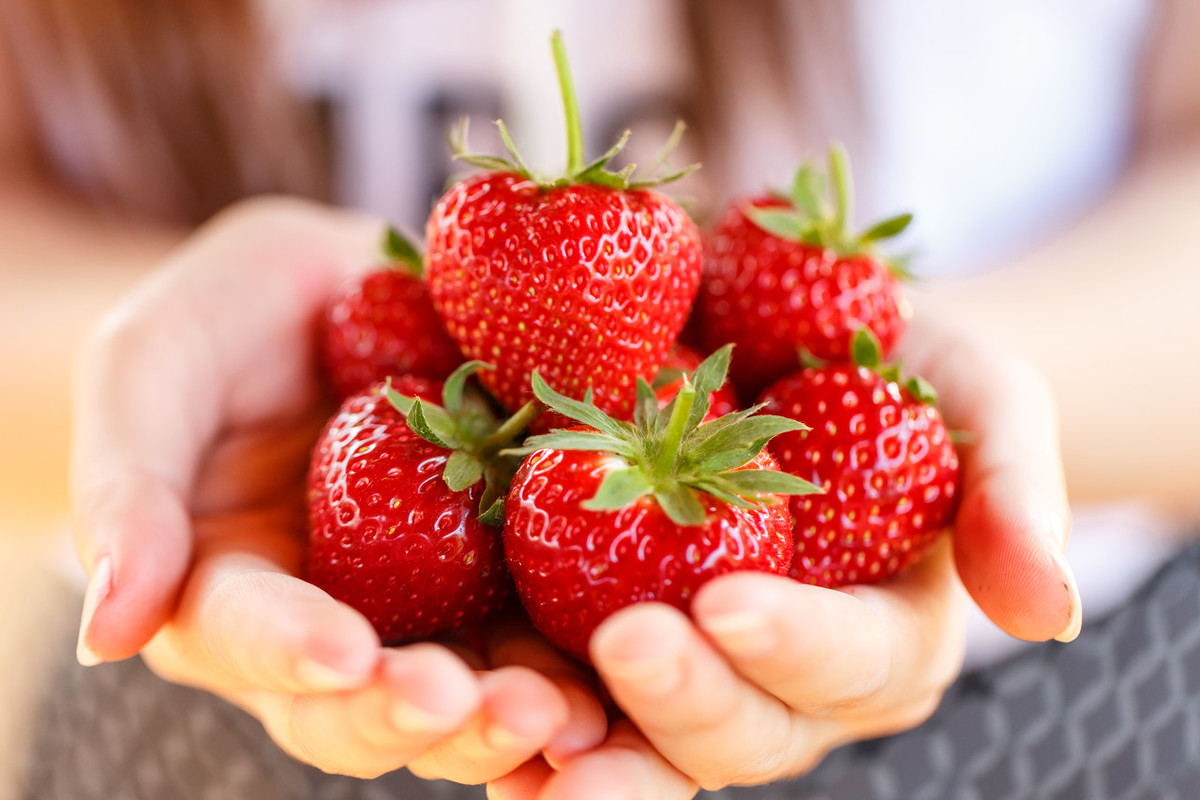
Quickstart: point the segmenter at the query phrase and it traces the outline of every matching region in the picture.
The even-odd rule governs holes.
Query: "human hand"
[[[972,432],[976,441],[962,449],[962,497],[953,536],[910,571],[889,583],[827,590],[768,575],[734,574],[710,582],[695,597],[691,620],[671,607],[649,604],[624,609],[600,626],[591,643],[591,655],[611,694],[633,724],[614,727],[604,746],[561,763],[533,762],[491,785],[495,800],[634,797],[687,798],[703,787],[764,783],[808,770],[838,744],[910,729],[929,717],[961,667],[966,599],[959,578],[983,610],[1007,632],[1025,639],[1074,638],[1081,622],[1078,592],[1061,554],[1068,528],[1068,511],[1058,452],[1054,406],[1043,381],[1026,366],[1004,353],[927,319],[915,324],[900,352],[909,370],[923,374],[938,388],[947,425]]]
[[[605,732],[603,711],[572,669],[551,659],[535,639],[511,630],[493,639],[489,652],[477,655],[430,643],[384,650],[366,618],[297,577],[304,545],[302,490],[309,451],[328,411],[315,370],[312,326],[335,284],[371,262],[381,229],[379,222],[300,203],[274,200],[248,203],[231,210],[200,231],[101,324],[84,349],[79,370],[72,485],[78,554],[90,575],[78,651],[85,665],[142,653],[147,663],[166,679],[214,692],[256,715],[284,750],[327,771],[367,777],[406,765],[419,774],[473,784],[503,775],[544,748],[562,755],[595,744]]]

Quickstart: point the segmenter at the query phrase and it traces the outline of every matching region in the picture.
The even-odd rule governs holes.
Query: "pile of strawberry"
[[[424,256],[394,231],[386,239],[387,265],[350,282],[331,300],[320,344],[330,383],[344,400],[315,447],[308,478],[310,538],[307,579],[366,614],[387,644],[420,639],[478,623],[517,596],[535,627],[564,650],[585,658],[588,636],[605,617],[629,603],[652,600],[684,607],[703,582],[734,570],[759,570],[827,587],[885,580],[915,562],[953,521],[958,477],[958,458],[926,384],[883,364],[910,316],[893,266],[876,252],[876,243],[904,230],[907,214],[855,234],[849,227],[849,173],[843,153],[832,149],[828,171],[803,166],[787,196],[768,195],[735,202],[704,238],[683,209],[653,188],[684,173],[641,182],[607,167],[625,139],[595,161],[584,162],[577,107],[560,39],[553,45],[568,121],[567,175],[548,179],[527,169],[499,123],[512,160],[467,153],[465,123],[454,142],[457,157],[484,170],[455,184],[438,201],[427,223]],[[702,358],[677,341],[689,317]]]

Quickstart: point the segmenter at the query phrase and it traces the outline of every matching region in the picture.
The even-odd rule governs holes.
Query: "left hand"
[[[557,764],[537,759],[488,787],[494,800],[586,800],[619,797],[691,798],[701,788],[765,783],[805,772],[841,743],[908,730],[930,717],[962,666],[967,592],[999,626],[1021,639],[1071,639],[1079,632],[1081,613],[1073,576],[1062,557],[1069,517],[1059,455],[1053,402],[1039,375],[1009,355],[928,320],[912,328],[900,354],[908,368],[929,378],[942,393],[940,406],[949,427],[971,430],[978,440],[962,450],[962,499],[953,536],[910,571],[888,583],[828,590],[774,576],[742,573],[715,579],[696,594],[691,619],[671,607],[649,603],[626,608],[602,624],[591,641],[591,657],[612,695],[632,724],[617,724],[601,747]]]

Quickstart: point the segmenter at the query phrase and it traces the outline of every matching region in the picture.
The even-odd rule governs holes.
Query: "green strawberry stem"
[[[530,400],[505,421],[476,448],[477,457],[485,461],[493,459],[499,451],[514,441],[517,437],[546,407],[537,400]]]
[[[561,32],[555,29],[551,37],[552,50],[565,113],[567,140],[567,171],[571,176],[579,173],[583,169],[585,157],[581,117]]]
[[[679,456],[681,442],[687,430],[687,426],[696,397],[695,387],[685,376],[683,385],[676,395],[660,450],[654,460],[651,470],[651,480],[657,483],[665,480],[672,474]]]
[[[789,205],[758,206],[746,205],[742,211],[754,224],[771,234],[782,239],[833,250],[840,256],[868,255],[881,258],[898,277],[903,277],[903,266],[899,261],[878,256],[875,246],[877,242],[897,236],[905,230],[912,221],[912,215],[907,213],[893,216],[857,233],[851,228],[853,208],[853,184],[848,154],[844,147],[836,142],[829,148],[827,172],[823,173],[812,163],[804,163],[797,169],[789,195],[782,197]]]
[[[510,158],[471,152],[467,143],[468,121],[465,117],[451,129],[447,138],[453,157],[484,170],[512,172],[529,179],[546,189],[581,184],[591,184],[622,190],[654,187],[680,179],[700,167],[697,163],[673,172],[668,171],[667,157],[680,140],[684,127],[681,123],[677,125],[646,179],[632,180],[636,165],[631,164],[619,171],[611,171],[607,165],[623,149],[629,138],[629,132],[625,131],[616,143],[599,157],[590,162],[586,161],[580,110],[561,33],[557,30],[552,33],[551,44],[564,109],[567,138],[567,173],[560,177],[541,176],[529,169],[517,150],[502,119],[496,122],[502,140]]]
[[[851,215],[853,192],[847,153],[843,145],[836,143],[830,147],[828,158],[830,178],[833,184],[835,207],[833,238],[840,240],[846,236]],[[839,241],[837,246],[845,246],[844,242]]]

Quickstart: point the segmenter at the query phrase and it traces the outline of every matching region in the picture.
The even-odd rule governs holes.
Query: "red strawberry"
[[[307,579],[368,617],[385,644],[420,639],[480,620],[504,603],[510,589],[497,530],[479,520],[479,508],[490,503],[484,460],[512,437],[509,431],[527,421],[528,413],[500,429],[489,419],[479,398],[463,394],[464,380],[479,364],[471,363],[452,374],[445,385],[410,376],[401,377],[389,386],[378,385],[348,398],[328,424],[315,449],[306,485],[311,544],[306,569]],[[429,402],[442,389],[448,411]]]
[[[791,555],[790,522],[781,494],[817,490],[809,484],[780,472],[763,447],[773,434],[804,427],[790,420],[739,412],[704,424],[710,392],[723,382],[730,352],[727,347],[703,364],[661,415],[652,389],[641,380],[635,424],[617,422],[590,404],[571,400],[552,391],[536,372],[533,377],[535,395],[552,409],[587,426],[530,438],[522,452],[529,453],[513,480],[505,506],[504,548],[518,593],[535,627],[558,647],[586,659],[587,642],[598,623],[620,608],[639,601],[661,601],[686,610],[697,588],[715,576],[741,569],[786,574]]]
[[[932,389],[918,378],[901,385],[894,367],[876,371],[880,361],[879,344],[864,330],[854,338],[855,363],[808,367],[774,384],[761,396],[765,412],[812,422],[812,430],[783,433],[770,444],[781,468],[825,488],[823,495],[791,498],[796,553],[790,574],[801,581],[828,587],[885,580],[918,560],[953,520],[958,490],[959,462],[948,432],[933,403]]]
[[[666,407],[682,387],[685,375],[693,372],[702,362],[701,356],[690,348],[677,343],[663,363],[652,385],[658,398],[660,410]],[[738,410],[739,402],[731,384],[727,381],[710,394],[708,417],[716,418]]]
[[[446,378],[463,360],[456,344],[449,336],[434,308],[422,278],[422,266],[419,254],[396,230],[389,230],[384,248],[390,262],[387,266],[353,277],[336,290],[328,304],[321,334],[321,353],[326,371],[339,398],[345,398],[389,377],[410,374],[441,380]]]
[[[704,279],[697,299],[696,324],[707,350],[729,342],[738,344],[732,368],[733,381],[743,396],[754,397],[768,384],[792,371],[801,347],[821,359],[848,361],[850,339],[857,328],[869,327],[881,342],[886,354],[903,333],[910,310],[890,265],[874,251],[875,242],[899,234],[912,219],[907,214],[891,218],[858,235],[849,231],[850,177],[844,152],[832,147],[829,170],[835,190],[829,199],[819,172],[807,164],[798,171],[791,198],[760,197],[735,203],[726,211],[705,246]]]
[[[515,409],[531,398],[530,375],[536,370],[557,390],[578,399],[591,387],[598,407],[624,419],[633,412],[636,376],[653,377],[683,325],[699,283],[701,241],[697,229],[681,206],[647,187],[652,182],[631,182],[631,169],[614,174],[605,168],[625,139],[592,164],[584,164],[580,122],[560,38],[552,40],[566,108],[569,143],[567,177],[554,179],[537,176],[524,167],[501,123],[500,128],[514,161],[465,153],[465,126],[458,134],[455,156],[489,170],[457,183],[438,201],[427,224],[428,281],[433,299],[450,333],[467,356],[495,363],[497,368],[480,379],[505,408]]]

